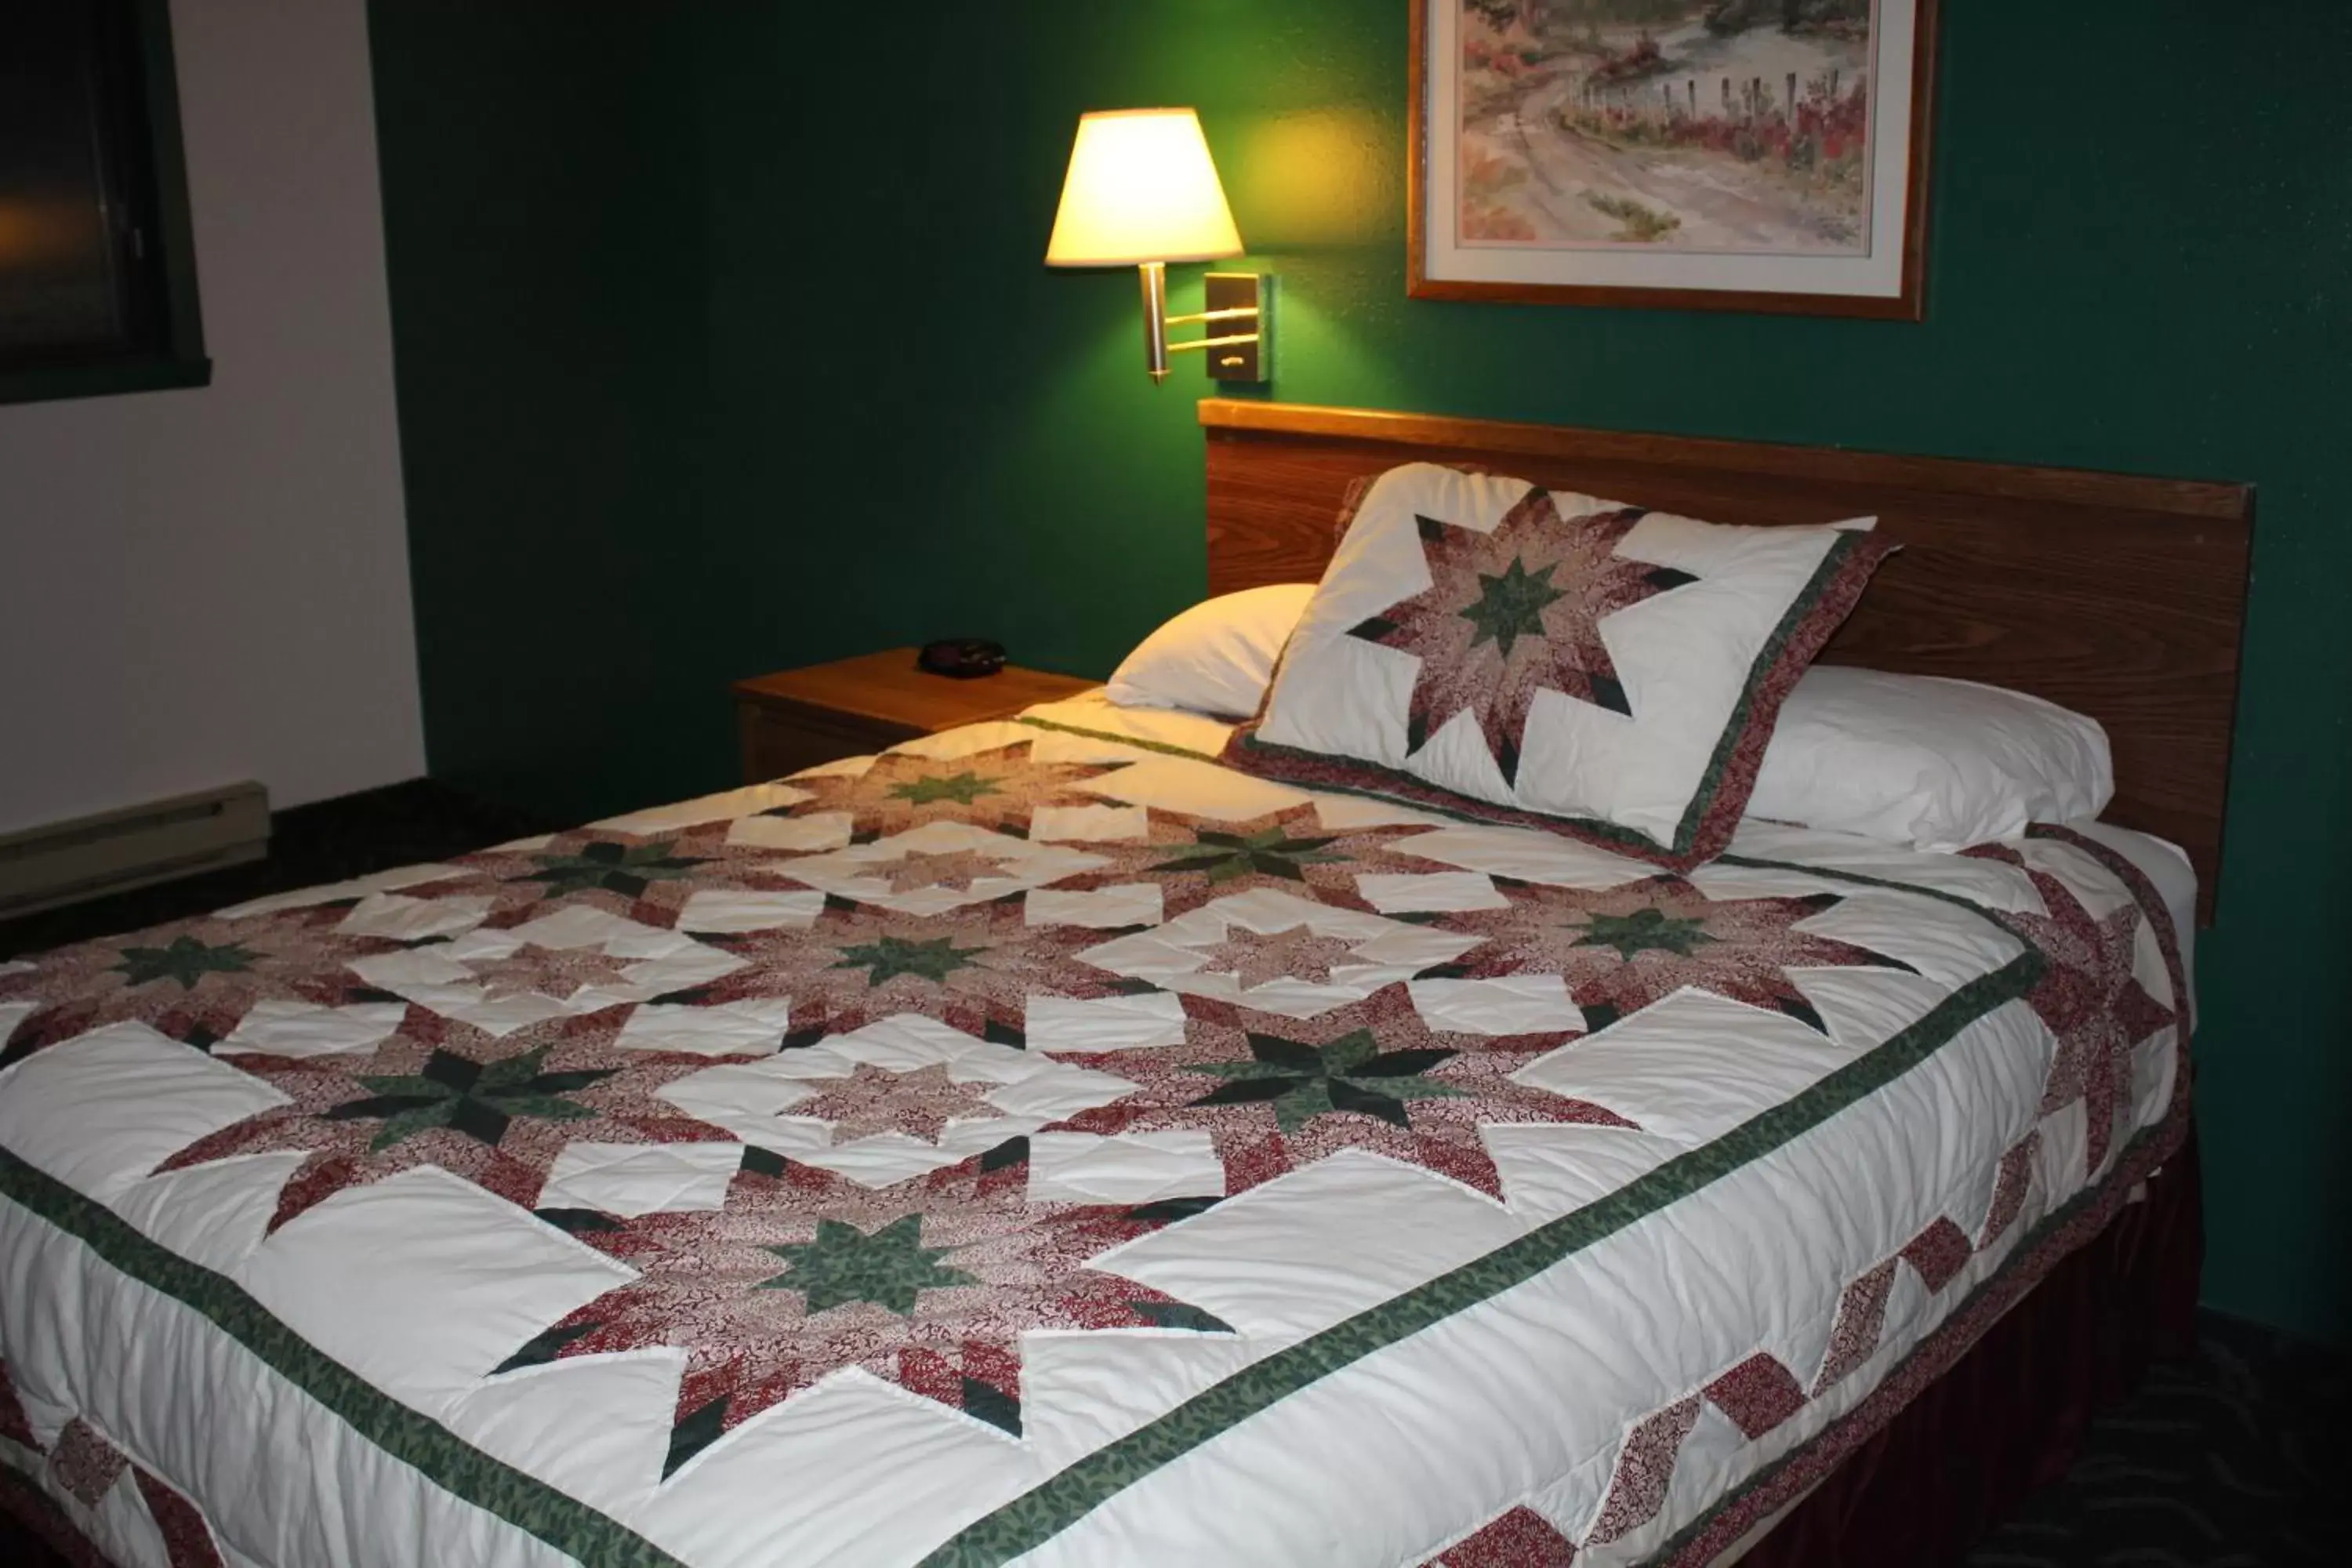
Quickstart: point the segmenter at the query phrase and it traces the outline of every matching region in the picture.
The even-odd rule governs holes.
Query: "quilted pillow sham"
[[[1751,791],[1780,704],[1849,610],[1892,545],[1871,533],[1871,518],[1828,526],[1729,527],[1425,463],[1388,471],[1365,492],[1255,719],[1234,732],[1224,760],[1245,772],[1312,787],[1356,790],[1490,820],[1536,826],[1681,870],[1712,858],[1728,841]]]

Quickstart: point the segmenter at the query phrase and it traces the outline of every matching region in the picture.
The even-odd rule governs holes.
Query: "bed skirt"
[[[1928,1566],[1953,1562],[2018,1510],[2032,1492],[2062,1478],[2078,1458],[2090,1420],[2130,1395],[2152,1362],[2192,1354],[2203,1239],[2198,1148],[2194,1131],[2145,1183],[2145,1200],[2127,1203],[2097,1237],[2060,1261],[1944,1373],[1924,1386],[1891,1421],[1863,1443],[1738,1560],[1739,1568],[1880,1568],[1886,1563]]]

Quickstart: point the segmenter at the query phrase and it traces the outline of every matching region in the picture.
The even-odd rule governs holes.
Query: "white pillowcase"
[[[1781,709],[1747,814],[1942,853],[2018,836],[2030,822],[2080,822],[2095,817],[2111,801],[2115,786],[2108,741],[2097,721],[2021,692],[1952,679],[1817,665],[1807,671]],[[1160,627],[1120,665],[1106,694],[1118,706],[1184,710],[1225,718],[1247,718],[1263,700],[1276,659],[1315,592],[1316,584],[1291,583],[1223,595],[1192,607]]]
[[[2019,836],[2030,822],[2065,823],[2095,818],[2115,794],[2108,738],[2095,721],[2024,693],[1959,680],[1818,665],[1808,671],[1782,707],[1747,814],[1943,853]]]
[[[1317,589],[1314,584],[1283,584],[1214,597],[1184,611],[1158,628],[1120,664],[1108,685],[1108,699],[1118,706],[1181,709],[1219,717],[1242,719],[1255,714],[1264,697],[1277,658]]]

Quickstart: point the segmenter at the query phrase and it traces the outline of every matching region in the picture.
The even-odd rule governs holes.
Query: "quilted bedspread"
[[[976,726],[779,782],[0,965],[0,1458],[120,1564],[908,1563],[1512,1565],[1707,1560],[1820,1474],[2120,1202],[2186,1124],[2182,977],[2163,906],[2125,862],[2063,830],[1943,858],[1749,823],[1728,856],[1680,877],[1559,838],[1246,778],[1184,748],[1035,721]]]

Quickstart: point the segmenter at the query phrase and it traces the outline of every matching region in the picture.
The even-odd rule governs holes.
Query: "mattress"
[[[1925,1378],[2116,1206],[2186,1131],[2185,980],[2164,895],[2103,837],[2057,826],[1962,856],[1926,856],[1760,823],[1686,879],[1539,834],[1267,784],[1210,761],[1195,721],[1078,702],[586,828],[258,902],[0,969],[0,1456],[116,1563],[1705,1563],[1733,1545],[1864,1438],[1864,1401]]]

